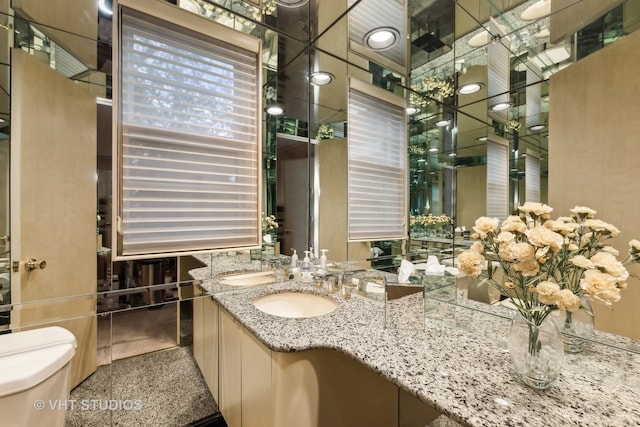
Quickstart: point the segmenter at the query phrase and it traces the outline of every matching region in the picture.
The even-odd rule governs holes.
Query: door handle
[[[38,269],[44,269],[47,265],[45,260],[39,261],[38,260],[34,258],[30,258],[29,260],[25,261],[25,269],[28,271],[32,271]]]

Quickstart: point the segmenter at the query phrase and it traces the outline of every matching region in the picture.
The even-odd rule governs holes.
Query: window
[[[509,181],[509,141],[496,135],[490,135],[487,144],[487,186],[486,190],[487,198],[487,216],[498,218],[503,221],[508,215]]]
[[[407,206],[406,198],[407,190],[407,149],[405,103],[401,97],[351,78],[350,84],[348,114],[348,227],[349,241],[405,239],[407,232],[406,224]]]
[[[228,29],[167,4],[155,2],[147,7],[151,13],[121,7],[119,27],[119,78],[116,91],[117,105],[119,177],[113,194],[118,194],[118,254],[123,256],[219,249],[255,247],[260,243],[260,150],[259,41]],[[133,1],[137,9],[147,2]],[[200,27],[209,34],[216,34],[216,39],[203,34]],[[171,19],[162,20],[163,10]]]

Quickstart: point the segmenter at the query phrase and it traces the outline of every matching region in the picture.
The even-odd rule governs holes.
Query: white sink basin
[[[307,293],[295,292],[287,292],[285,293],[276,293],[257,298],[253,303],[254,306],[265,313],[277,316],[291,318],[305,318],[314,317],[330,313],[338,307],[337,303],[327,298],[317,295]]]
[[[272,271],[265,271],[263,272],[245,272],[219,276],[218,279],[219,283],[230,286],[247,287],[263,285],[276,282],[276,278]]]

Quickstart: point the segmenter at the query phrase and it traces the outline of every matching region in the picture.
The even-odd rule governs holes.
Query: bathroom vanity
[[[471,302],[468,307],[448,303],[435,294],[426,298],[424,328],[402,329],[384,328],[384,304],[375,299],[357,296],[348,299],[297,281],[234,289],[222,289],[207,268],[193,273],[209,296],[194,300],[194,355],[229,426],[280,425],[321,426],[423,426],[441,414],[467,426],[519,425],[536,426],[561,425],[626,426],[640,424],[640,345],[635,341],[598,332],[596,338],[604,343],[588,343],[582,354],[566,355],[560,378],[548,390],[536,391],[520,382],[513,371],[503,337],[508,327],[509,312],[503,306],[480,309]],[[298,292],[321,295],[335,302],[338,308],[329,313],[311,318],[287,318],[264,313],[252,304],[257,298],[280,292]],[[421,294],[415,294],[399,299],[398,303],[423,304]]]

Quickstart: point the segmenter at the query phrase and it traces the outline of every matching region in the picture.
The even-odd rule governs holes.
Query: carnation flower
[[[506,218],[503,222],[501,226],[501,231],[506,232],[511,232],[524,233],[527,229],[526,225],[519,216],[511,215]]]
[[[570,212],[581,218],[592,218],[597,212],[591,208],[579,206],[576,206],[572,209],[570,209]]]
[[[566,310],[571,312],[575,312],[579,310],[581,305],[580,298],[576,295],[569,289],[561,289],[556,295],[557,299],[556,304],[560,310]]]
[[[627,279],[629,275],[626,269],[622,263],[616,259],[616,257],[610,253],[601,251],[597,253],[591,258],[591,262],[605,273],[608,273],[619,281],[623,281]]]
[[[518,207],[519,212],[529,213],[533,214],[537,216],[542,216],[542,215],[551,213],[554,209],[542,203],[530,202],[525,202],[525,204]]]
[[[616,285],[616,279],[612,276],[606,273],[601,272],[598,270],[594,269],[586,271],[583,278],[580,283],[581,287],[589,297],[594,299],[599,300],[608,305],[618,301],[620,298],[620,292]]]
[[[557,252],[562,248],[564,241],[563,237],[559,234],[548,229],[538,225],[530,229],[525,233],[529,239],[532,244],[539,247],[549,246],[552,252]]]
[[[590,269],[595,268],[594,264],[588,259],[584,256],[582,255],[578,255],[573,257],[568,260],[574,265],[580,268],[585,269]]]
[[[478,277],[483,270],[485,263],[485,259],[482,254],[474,250],[467,250],[463,252],[458,256],[459,269],[465,274],[474,277]]]
[[[616,227],[603,221],[596,219],[588,219],[584,221],[584,225],[594,231],[600,231],[598,232],[608,233],[613,236],[617,236],[620,232]]]
[[[542,304],[552,305],[556,304],[557,299],[557,295],[560,291],[560,287],[557,283],[549,281],[543,281],[538,283],[535,289],[538,295],[538,299]]]
[[[475,224],[473,238],[479,240],[457,258],[462,273],[489,280],[503,294],[508,296],[522,315],[539,324],[553,310],[577,311],[581,309],[581,297],[586,296],[595,301],[610,305],[620,299],[622,290],[626,287],[629,274],[625,266],[630,263],[640,263],[640,240],[630,240],[627,257],[623,260],[618,260],[619,251],[605,241],[621,233],[615,226],[594,217],[596,213],[594,209],[578,206],[571,209],[572,216],[563,216],[553,220],[549,218],[552,208],[541,203],[527,203],[518,208],[519,215],[509,215],[501,224],[496,218],[480,217]],[[492,274],[498,265],[505,280],[496,280]]]
[[[475,221],[475,225],[473,228],[483,240],[486,237],[488,233],[495,233],[495,232],[499,225],[499,221],[497,218],[481,217]]]

